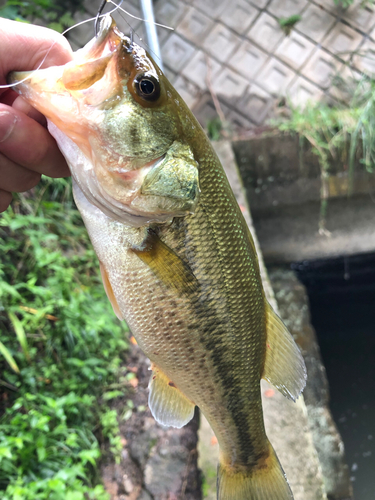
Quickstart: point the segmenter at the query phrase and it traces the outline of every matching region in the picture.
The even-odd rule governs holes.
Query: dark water
[[[311,307],[312,322],[316,330],[330,386],[332,413],[343,439],[352,482],[354,490],[355,500],[375,500],[375,254],[325,261],[306,262],[293,265],[300,279],[307,286]]]

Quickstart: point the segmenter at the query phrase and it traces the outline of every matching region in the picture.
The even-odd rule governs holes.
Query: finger
[[[15,91],[11,89],[6,89],[1,95],[1,102],[9,106],[12,106],[14,102],[19,96]]]
[[[0,153],[0,169],[1,189],[10,192],[24,192],[36,186],[40,180],[41,174],[16,164]]]
[[[68,42],[63,36],[55,31],[49,29],[8,20],[0,18],[1,45],[0,48],[0,84],[5,84],[6,75],[13,70],[24,71],[35,69],[43,62],[42,67],[47,67],[53,65],[60,65],[64,64],[72,59],[72,52]]]
[[[46,129],[41,125],[22,113],[14,109],[0,104],[0,152],[5,156],[16,164],[42,174],[52,177],[62,177],[70,175],[65,159],[58,148],[56,142]]]
[[[4,190],[0,189],[0,213],[5,211],[7,209],[10,204],[12,200],[12,195],[11,193]]]
[[[20,112],[24,113],[25,115],[41,124],[43,127],[47,127],[47,121],[44,115],[38,111],[25,100],[22,96],[18,96],[14,101],[12,105],[13,109],[15,109]]]

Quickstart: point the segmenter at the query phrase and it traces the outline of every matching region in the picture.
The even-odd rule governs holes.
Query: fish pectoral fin
[[[163,282],[167,287],[176,290],[177,292],[185,295],[195,291],[198,285],[197,280],[188,264],[183,261],[180,257],[161,240],[156,233],[150,231],[147,241],[147,245],[144,250],[132,249],[141,260],[149,266],[159,280]]]
[[[301,353],[292,336],[282,321],[273,310],[271,306],[267,303],[266,311],[267,333],[267,337],[266,354],[264,370],[262,378],[268,381],[284,395],[289,399],[295,401],[298,397],[304,388],[306,383],[306,367]]]
[[[148,401],[151,412],[156,421],[160,424],[166,426],[170,426],[180,428],[187,424],[193,418],[195,406],[175,385],[160,369],[154,366],[151,378],[149,384],[149,397]]]
[[[101,262],[99,262],[102,279],[105,291],[108,298],[111,303],[114,312],[120,321],[124,319],[121,312],[116,299],[114,295],[112,287],[109,280],[107,272],[104,266]]]

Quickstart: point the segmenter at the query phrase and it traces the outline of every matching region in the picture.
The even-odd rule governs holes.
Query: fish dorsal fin
[[[114,311],[114,312],[120,321],[124,319],[121,312],[118,304],[113,292],[113,290],[109,280],[107,272],[104,266],[100,261],[100,269],[103,283],[105,291],[109,300],[110,301]]]
[[[266,355],[263,376],[261,377],[269,382],[285,396],[289,399],[295,401],[302,391],[306,383],[306,370],[304,361],[300,351],[295,342],[292,336],[282,321],[276,314],[267,301],[266,306],[267,338]]]
[[[159,280],[163,282],[168,288],[173,288],[178,292],[185,295],[197,289],[198,283],[193,273],[188,264],[183,261],[178,255],[161,240],[155,232],[150,231],[146,242],[146,246],[144,250],[132,249],[138,256],[141,260],[149,266]]]
[[[148,401],[151,412],[157,422],[165,426],[170,426],[180,428],[187,424],[193,418],[195,405],[187,398],[165,374],[157,367],[153,365],[153,370],[149,385],[149,399]]]

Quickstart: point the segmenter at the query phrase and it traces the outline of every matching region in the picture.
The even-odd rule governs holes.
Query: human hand
[[[22,192],[32,188],[38,183],[42,173],[51,177],[62,177],[70,175],[68,167],[55,141],[47,130],[45,117],[37,111],[12,89],[0,89],[0,212],[4,211],[10,204],[12,197],[11,192]],[[8,20],[0,18],[0,85],[5,85],[7,75],[12,71],[26,71],[38,68],[46,53],[51,49],[41,67],[66,64],[72,58],[72,52],[68,43],[63,36],[49,29]]]

